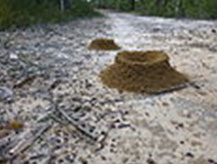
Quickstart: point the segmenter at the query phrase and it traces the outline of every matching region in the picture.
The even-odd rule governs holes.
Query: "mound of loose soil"
[[[116,42],[112,39],[102,38],[97,38],[99,39],[94,39],[90,44],[88,47],[89,50],[117,50],[121,48],[115,43]]]
[[[115,63],[107,68],[107,69],[101,72],[100,76],[104,84],[111,88],[116,88],[121,91],[125,91],[145,93],[153,94],[155,93],[162,92],[170,88],[178,86],[188,81],[187,77],[180,73],[170,66],[169,59],[168,55],[163,52],[159,51],[154,51],[140,52],[136,51],[132,52],[122,51],[124,52],[119,52],[115,59]]]

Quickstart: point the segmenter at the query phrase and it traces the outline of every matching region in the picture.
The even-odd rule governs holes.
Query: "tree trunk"
[[[135,0],[131,0],[131,10],[135,10]]]
[[[60,0],[60,8],[61,12],[64,12],[65,8],[64,4],[64,0]]]

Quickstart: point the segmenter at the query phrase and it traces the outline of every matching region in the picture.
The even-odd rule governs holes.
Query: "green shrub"
[[[203,6],[202,10],[206,13],[204,13],[205,17],[213,19],[216,19],[217,17],[217,1],[215,0],[204,0],[203,2]]]
[[[217,17],[217,0],[135,0],[136,6],[135,10],[134,11],[140,14],[145,15],[151,15],[169,17],[185,17],[189,18],[210,19],[216,19]],[[127,11],[131,10],[131,0],[95,0],[96,4],[100,2],[100,4],[98,7],[104,6],[102,7],[106,8],[117,9],[121,11]]]
[[[0,29],[3,29],[15,26],[15,27],[26,26],[31,24],[40,23],[45,23],[49,22],[54,23],[61,21],[64,21],[77,18],[86,16],[88,17],[92,16],[96,14],[87,2],[80,0],[72,1],[73,3],[63,12],[60,11],[59,6],[59,1],[52,1],[50,2],[46,0],[0,0]]]
[[[128,0],[123,1],[119,0],[118,2],[117,0],[117,8],[122,11],[130,11],[132,7],[130,1],[129,0],[127,1]]]

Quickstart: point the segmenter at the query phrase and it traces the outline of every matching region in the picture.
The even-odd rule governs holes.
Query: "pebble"
[[[9,135],[10,134],[10,130],[6,129],[1,129],[0,132],[0,139],[1,139]]]
[[[212,33],[216,33],[216,29],[212,29],[212,31],[211,29]]]
[[[187,152],[186,155],[187,157],[194,158],[194,156],[191,152]]]
[[[18,58],[19,57],[15,54],[13,53],[11,54],[10,55],[10,59],[17,60]]]
[[[212,159],[208,159],[208,162],[212,164],[217,164],[217,161],[216,161]]]
[[[147,164],[156,164],[156,163],[153,159],[149,158],[147,160]]]
[[[0,101],[10,101],[12,99],[13,95],[13,91],[10,89],[6,87],[0,87]]]

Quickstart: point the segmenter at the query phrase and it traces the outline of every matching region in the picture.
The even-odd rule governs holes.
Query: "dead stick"
[[[86,129],[82,127],[75,121],[62,110],[58,109],[58,110],[71,124],[79,131],[83,134],[85,135],[91,139],[95,141],[97,140],[97,137],[96,137],[89,133]]]
[[[22,142],[15,147],[9,151],[9,155],[13,156],[12,157],[11,159],[13,159],[17,157],[17,156],[25,151],[30,147],[31,147],[31,144],[32,146],[34,142],[45,132],[53,125],[49,124],[41,128],[37,134],[31,139],[30,140],[30,141],[26,143]]]

